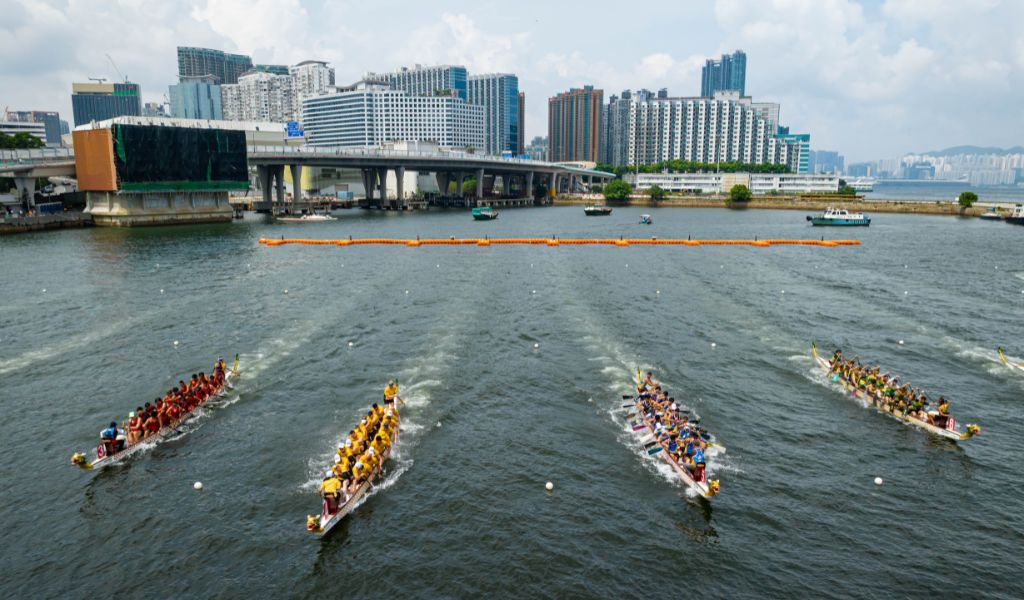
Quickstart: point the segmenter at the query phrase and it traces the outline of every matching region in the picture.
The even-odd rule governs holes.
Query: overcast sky
[[[437,2],[387,0],[335,1],[307,0],[5,0],[0,32],[0,103],[13,109],[57,110],[70,122],[70,83],[92,77],[119,78],[105,55],[109,53],[125,76],[141,84],[144,101],[161,101],[176,78],[176,45],[202,46],[251,54],[256,62],[290,64],[306,59],[326,60],[336,68],[339,83],[353,82],[365,71],[385,71],[405,64],[464,63],[471,72],[514,72],[527,97],[526,138],[547,134],[547,97],[571,87],[592,84],[610,94],[629,88],[668,88],[671,95],[699,95],[702,61],[739,48],[748,53],[747,91],[755,100],[781,102],[783,124],[812,135],[813,148],[839,150],[851,161],[887,157],[963,144],[1010,146],[1024,142],[1024,0],[648,0],[636,3],[571,0],[480,0]]]

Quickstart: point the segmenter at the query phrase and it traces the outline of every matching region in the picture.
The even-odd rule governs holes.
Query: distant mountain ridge
[[[990,155],[1024,154],[1024,147],[1020,146],[1016,146],[1006,149],[995,147],[983,147],[968,145],[950,147],[943,150],[917,153],[922,155],[942,157],[967,154]]]

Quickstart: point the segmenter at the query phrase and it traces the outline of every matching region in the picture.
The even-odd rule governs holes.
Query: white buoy
[[[531,294],[532,292],[532,294],[536,294],[536,290],[532,290]]]
[[[904,339],[903,341],[902,339],[898,341],[899,346],[900,345],[904,345]]]
[[[659,295],[660,295],[660,290],[656,290],[656,294]]]
[[[883,483],[883,479],[880,477],[875,477],[874,480],[875,485],[881,486]]]
[[[178,340],[174,340],[173,343],[174,346],[178,346],[179,345],[179,341]]]
[[[42,291],[42,293],[45,293],[47,291],[46,288],[43,288]]]
[[[158,263],[156,263],[156,267],[158,267],[161,265]]]
[[[781,294],[785,294],[785,290],[781,290]]]
[[[283,292],[284,294],[288,294],[288,289],[284,289]]]
[[[909,292],[908,291],[904,291],[904,295],[908,295]]]
[[[164,289],[162,287],[160,290],[161,295],[162,294],[164,293]]]
[[[436,268],[438,268],[441,266],[438,264],[437,263]]]
[[[203,489],[203,483],[199,481],[196,481],[193,486],[195,490],[199,491]]]
[[[442,427],[442,424],[439,420],[436,424],[437,429],[438,428]]]
[[[627,269],[629,265],[627,264],[625,264],[625,266]]]
[[[354,345],[354,342],[350,342],[352,341],[348,342],[348,346],[351,347],[355,346]]]
[[[716,348],[717,344],[714,342],[712,342],[711,345],[712,348]]]
[[[247,269],[250,268],[251,268],[251,263],[247,263]]]
[[[405,290],[405,294],[408,295],[410,293],[409,290]]]
[[[535,343],[534,346],[535,349],[538,349],[539,347],[539,343]]]
[[[550,481],[545,484],[545,489],[548,491],[552,491],[554,487],[552,481],[551,483]]]

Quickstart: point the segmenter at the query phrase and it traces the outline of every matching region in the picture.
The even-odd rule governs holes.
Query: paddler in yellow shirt
[[[384,402],[385,406],[393,406],[395,402],[399,390],[395,380],[390,380],[384,390]]]
[[[333,514],[337,512],[338,506],[338,492],[341,487],[341,483],[332,470],[328,470],[324,475],[324,479],[320,486],[320,490],[323,497],[327,503],[328,513]]]

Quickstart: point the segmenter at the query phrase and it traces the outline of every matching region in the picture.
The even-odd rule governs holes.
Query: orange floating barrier
[[[584,239],[570,238],[566,239],[554,238],[493,238],[404,239],[376,238],[329,240],[303,239],[272,239],[260,238],[257,244],[273,247],[290,244],[313,245],[330,245],[342,247],[354,245],[401,245],[412,247],[439,245],[475,245],[484,247],[494,245],[545,245],[551,247],[566,245],[606,245],[620,247],[626,247],[634,245],[647,246],[672,246],[741,245],[762,248],[780,245],[793,245],[832,248],[842,246],[856,246],[861,244],[860,240],[794,240],[780,239],[728,240],[656,239]]]

